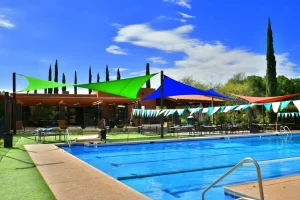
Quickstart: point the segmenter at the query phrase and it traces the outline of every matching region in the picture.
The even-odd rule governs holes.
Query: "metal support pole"
[[[7,92],[5,92],[4,104],[5,118],[5,127],[4,132],[5,134],[9,134],[10,132],[10,119],[9,104],[9,93]]]
[[[4,137],[4,148],[12,148],[13,146],[13,136],[10,132],[10,120],[9,103],[9,93],[7,92],[5,92],[5,101],[4,99],[5,103],[5,128],[4,132],[5,130]]]
[[[161,83],[160,90],[161,88],[160,101],[160,106],[162,110],[164,106],[164,74],[162,70],[161,73]],[[161,118],[161,138],[164,138],[164,116],[162,113]]]
[[[214,98],[212,96],[212,107],[214,107]],[[212,114],[212,121],[214,125],[214,114]]]
[[[13,95],[12,110],[12,122],[13,134],[16,134],[16,74],[14,71],[13,76]]]
[[[252,109],[250,106],[248,109],[249,124],[249,132],[252,133],[253,133],[252,124]]]

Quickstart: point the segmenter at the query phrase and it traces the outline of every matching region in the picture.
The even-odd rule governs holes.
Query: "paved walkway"
[[[25,145],[25,147],[43,177],[55,196],[59,200],[69,200],[73,199],[80,200],[91,200],[95,199],[108,200],[147,200],[149,198],[134,190],[122,183],[114,179],[108,175],[73,156],[52,144],[38,144],[34,145]]]
[[[295,175],[297,176],[292,176],[263,181],[263,187],[265,200],[296,200],[300,199],[300,175]],[[253,183],[248,183],[239,185],[229,186],[225,187],[225,191],[243,195],[249,198],[258,199],[260,199],[259,195],[259,191],[257,182]]]

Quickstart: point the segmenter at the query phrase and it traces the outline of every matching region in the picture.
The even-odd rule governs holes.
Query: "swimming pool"
[[[153,199],[179,200],[186,199],[201,199],[201,194],[204,189],[223,174],[240,161],[246,157],[251,157],[257,160],[260,165],[263,179],[268,179],[278,177],[291,175],[300,173],[300,134],[285,135],[276,136],[261,136],[233,138],[177,141],[175,142],[159,142],[138,144],[122,145],[113,145],[94,147],[79,146],[63,147],[66,151],[115,178],[127,185]],[[233,198],[224,195],[224,186],[252,181],[256,181],[256,171],[254,165],[246,164],[229,175],[215,187],[206,193],[206,199],[215,199],[228,200]]]

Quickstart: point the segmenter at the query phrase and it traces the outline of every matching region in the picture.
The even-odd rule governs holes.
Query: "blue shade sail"
[[[164,97],[174,96],[185,95],[199,95],[217,97],[231,99],[233,98],[231,98],[226,96],[218,93],[211,89],[207,91],[202,90],[185,84],[170,78],[171,77],[165,76],[164,77]],[[148,96],[143,99],[144,100],[156,99],[161,97],[161,87],[160,87]]]

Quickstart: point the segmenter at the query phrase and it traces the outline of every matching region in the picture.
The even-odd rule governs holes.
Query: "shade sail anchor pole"
[[[161,110],[163,109],[164,105],[164,74],[162,70],[161,73],[161,84],[160,89],[161,89],[160,93],[161,91],[160,98],[160,104]],[[165,115],[161,114],[161,138],[164,138],[164,116]]]
[[[13,72],[13,95],[12,110],[12,122],[13,134],[16,134],[16,74],[17,73]]]

